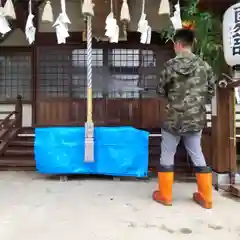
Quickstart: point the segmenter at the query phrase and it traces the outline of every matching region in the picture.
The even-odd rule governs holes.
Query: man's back
[[[162,129],[164,129],[175,134],[183,134],[191,132],[197,132],[203,129],[206,121],[206,111],[205,106],[212,97],[214,91],[213,86],[214,82],[211,81],[213,75],[212,70],[209,65],[197,56],[190,52],[185,52],[170,60],[166,63],[165,70],[163,71],[161,80],[165,83],[165,93],[168,100],[167,109],[167,116]],[[158,92],[162,92],[160,88]],[[161,89],[161,83],[159,85]]]
[[[214,94],[214,90],[215,78],[212,70],[210,66],[200,58],[192,53],[193,44],[195,39],[194,32],[188,29],[178,29],[173,37],[174,49],[177,56],[166,63],[164,68],[160,75],[160,80],[156,90],[161,97],[166,97],[168,101],[167,108],[167,117],[162,127],[161,132],[162,136],[161,143],[161,154],[158,175],[158,186],[157,190],[153,192],[153,200],[168,206],[172,204],[172,187],[174,180],[174,157],[178,145],[181,139],[182,139],[189,156],[195,167],[198,189],[193,195],[193,200],[204,208],[212,208],[212,179],[211,168],[207,167],[206,161],[201,148],[201,142],[202,130],[205,124],[206,114],[205,106],[212,98]]]

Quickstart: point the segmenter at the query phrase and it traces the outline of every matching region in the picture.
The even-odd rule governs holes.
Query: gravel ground
[[[211,239],[225,240],[228,238],[232,240],[240,240],[240,205],[238,200],[229,198],[218,192],[214,191],[214,208],[210,210],[202,209],[191,200],[191,196],[196,187],[195,183],[174,183],[174,202],[172,207],[165,207],[152,201],[151,194],[156,185],[156,181],[116,181],[104,179],[85,178],[81,177],[64,182],[54,179],[47,178],[36,173],[22,172],[1,172],[0,177],[0,240],[66,240],[70,238],[76,238],[82,240],[146,240],[164,237],[169,240],[180,239],[206,240]]]

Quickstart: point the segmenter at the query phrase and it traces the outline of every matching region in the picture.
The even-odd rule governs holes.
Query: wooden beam
[[[238,0],[198,0],[197,6],[200,11],[205,11],[217,14],[223,14],[227,8],[228,8],[238,2]]]
[[[226,88],[228,89],[232,89],[240,86],[240,80],[235,80],[237,81],[233,81],[227,84]]]
[[[236,150],[235,127],[235,98],[234,89],[227,89],[217,88],[216,104],[216,108],[217,109],[212,109],[213,113],[216,110],[216,114],[217,115],[213,114],[212,119],[212,138],[214,148],[213,149],[212,158],[213,156],[212,166],[213,170],[219,173],[224,173],[235,172],[237,167],[236,164]]]
[[[27,18],[27,12],[26,3],[22,2],[19,2],[15,3],[15,8],[16,18],[18,18],[14,21],[14,26],[15,28],[19,28],[23,31],[25,31],[25,26]]]

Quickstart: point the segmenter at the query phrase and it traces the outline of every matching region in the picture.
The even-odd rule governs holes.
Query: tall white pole
[[[87,121],[85,124],[85,162],[94,162],[94,126],[92,116],[92,88],[92,16],[87,16]]]

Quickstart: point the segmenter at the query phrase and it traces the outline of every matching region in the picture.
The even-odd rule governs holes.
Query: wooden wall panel
[[[239,1],[236,0],[198,0],[197,5],[198,9],[205,12],[209,12],[217,14],[223,14],[226,9],[227,11],[227,8],[233,5]]]
[[[77,125],[81,125],[83,126],[86,121],[86,100],[73,100],[71,103],[71,120],[72,124]]]
[[[139,100],[131,100],[113,99],[115,100],[107,99],[94,99],[93,104],[93,120],[95,125],[114,126],[119,126],[128,125],[140,128],[141,117],[139,104]],[[49,100],[40,100],[37,104],[38,113],[37,114],[37,125],[83,125],[86,120],[86,100],[59,101]]]
[[[51,100],[53,101],[39,101],[36,103],[37,107],[37,125],[45,125],[49,126],[54,125],[65,125],[70,122],[70,102],[66,100],[67,101],[61,100],[55,100],[57,101]]]
[[[155,99],[142,99],[140,103],[141,109],[141,128],[148,129],[160,129],[162,123],[164,119],[164,113],[165,103],[161,100],[157,98],[153,98]]]
[[[139,100],[135,99],[136,100],[130,99],[108,99],[106,103],[106,115],[105,117],[106,121],[106,125],[119,126],[129,126],[140,127],[140,121],[141,121],[140,117],[140,113]]]
[[[79,125],[83,126],[85,124],[86,120],[87,109],[86,100],[81,99],[79,100],[73,100],[71,103],[71,120],[69,124]],[[95,125],[103,125],[105,120],[105,100],[103,99],[94,99],[93,102],[93,120]]]

